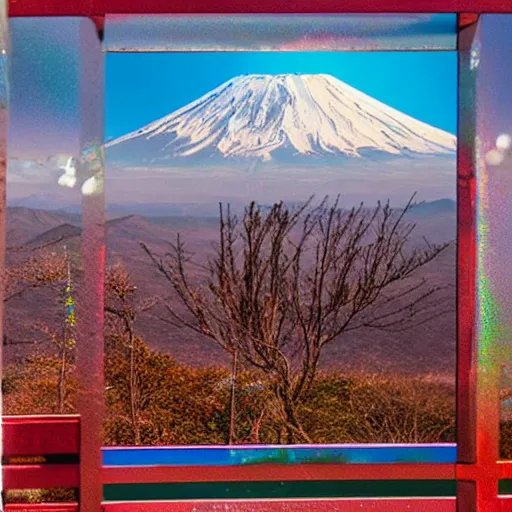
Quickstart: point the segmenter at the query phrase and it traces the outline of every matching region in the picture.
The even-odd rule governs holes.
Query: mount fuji
[[[138,167],[162,167],[195,164],[199,161],[215,163],[271,162],[276,163],[317,162],[343,159],[364,160],[385,157],[392,158],[445,155],[454,156],[456,147],[455,136],[417,120],[384,104],[329,75],[246,75],[233,78],[198,99],[174,112],[133,132],[109,142],[106,146],[107,156],[112,163]]]

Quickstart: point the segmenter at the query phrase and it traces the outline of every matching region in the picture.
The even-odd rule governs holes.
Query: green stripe
[[[504,495],[512,495],[512,480],[500,480],[499,483],[499,494]]]
[[[423,480],[423,481],[317,481],[267,482],[186,483],[128,484],[104,485],[104,501],[111,501],[179,500],[210,499],[250,499],[273,498],[317,498],[360,497],[434,497],[455,496],[456,490],[456,481]]]

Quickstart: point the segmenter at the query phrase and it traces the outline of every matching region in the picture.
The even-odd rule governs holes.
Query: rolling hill
[[[455,314],[451,313],[438,318],[412,331],[389,333],[366,329],[355,332],[332,344],[326,351],[322,363],[324,368],[362,368],[383,371],[389,370],[407,373],[443,373],[454,376],[455,363]],[[123,262],[131,274],[141,297],[173,297],[168,285],[152,265],[140,247],[140,241],[144,241],[155,253],[164,254],[179,231],[192,253],[207,255],[218,235],[216,222],[212,219],[176,216],[144,217],[135,214],[109,220],[107,226],[107,258],[109,263]],[[27,250],[42,243],[57,242],[51,250],[61,250],[64,243],[78,251],[81,232],[77,217],[61,212],[36,211],[28,209],[10,208],[8,214],[10,245],[14,245],[12,240],[23,240]],[[137,321],[137,330],[150,345],[173,354],[178,360],[193,365],[207,365],[227,362],[225,354],[208,340],[190,332],[171,327],[150,313],[144,313]],[[31,291],[24,296],[7,303],[7,335],[13,340],[22,341],[36,339],[32,326],[36,319],[57,326],[61,324],[64,312],[56,291],[41,289]],[[455,213],[452,202],[442,202],[435,204],[424,204],[411,211],[411,220],[417,223],[416,241],[423,242],[423,236],[434,242],[453,239],[455,235]],[[455,306],[456,248],[452,247],[423,269],[417,279],[427,279],[433,283],[452,284],[452,288],[446,292]],[[8,361],[21,356],[34,349],[32,345],[7,345],[5,352]]]

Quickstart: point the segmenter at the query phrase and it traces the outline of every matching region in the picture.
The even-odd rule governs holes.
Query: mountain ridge
[[[131,218],[141,218],[152,221],[157,219],[159,223],[166,219],[175,219],[182,224],[186,220],[197,223],[201,221],[210,223],[216,216],[208,215],[194,214],[187,211],[186,207],[192,208],[196,204],[170,204],[146,203],[134,204],[128,203],[126,204],[111,204],[106,206],[107,222],[112,223]],[[38,220],[50,225],[50,229],[57,227],[61,224],[79,225],[81,217],[75,210],[57,209],[16,205],[7,207],[10,229],[14,228],[13,223],[26,219],[27,223]],[[450,198],[441,198],[430,201],[422,201],[411,208],[411,213],[417,213],[456,212],[456,201]],[[401,206],[392,204],[391,208],[400,209]],[[271,204],[261,204],[261,206],[267,207]],[[299,201],[292,204],[303,204]]]
[[[150,297],[170,297],[169,283],[161,276],[139,245],[144,240],[155,254],[165,254],[179,231],[188,250],[205,261],[218,239],[218,222],[212,219],[207,223],[198,218],[175,216],[164,218],[142,218],[138,215],[119,217],[108,222],[106,237],[106,255],[108,264],[123,262],[139,290],[141,300]],[[361,364],[368,368],[397,370],[403,372],[419,371],[430,372],[435,371],[452,372],[455,364],[455,316],[446,315],[422,328],[420,334],[411,338],[411,333],[379,333],[377,340],[375,332],[369,330],[347,338],[341,343],[334,343],[328,350],[322,364],[326,368]],[[153,347],[174,355],[178,361],[195,366],[221,364],[229,364],[224,353],[208,340],[184,330],[170,329],[169,325],[158,320],[158,314],[165,315],[165,311],[146,312],[137,317],[136,330]],[[62,213],[49,216],[27,210],[7,209],[10,226],[8,243],[12,246],[12,240],[25,238],[27,225],[32,224],[32,242],[45,242],[45,251],[62,252],[65,244],[72,255],[80,250],[79,225],[74,228],[65,227],[73,224],[74,217]],[[35,319],[43,321],[56,328],[61,324],[64,312],[62,303],[56,299],[55,290],[47,287],[29,291],[26,295],[7,302],[6,331],[12,339],[34,339],[33,323]],[[422,215],[420,204],[415,218],[418,243],[424,244],[423,235],[432,243],[441,243],[454,237],[456,224],[455,214],[448,209],[436,215]],[[456,250],[454,245],[444,253],[438,263],[428,265],[418,278],[428,279],[435,283],[455,283]],[[12,361],[27,354],[33,345],[9,346],[6,350],[6,361]],[[30,250],[31,246],[24,246],[29,250],[19,254],[15,252],[13,256],[26,257],[33,254]],[[54,349],[48,342],[40,338],[40,348]],[[64,243],[61,234],[75,234]],[[75,282],[79,282],[80,274],[74,274]],[[33,218],[39,218],[44,222],[34,223]],[[51,246],[47,245],[53,238],[56,243]],[[450,288],[447,293],[453,293],[454,288]],[[24,216],[29,222],[22,223]],[[23,231],[16,234],[18,228]]]

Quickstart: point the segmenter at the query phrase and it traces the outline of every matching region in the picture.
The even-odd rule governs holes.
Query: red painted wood
[[[455,465],[451,464],[346,464],[325,464],[287,465],[260,464],[243,466],[187,466],[117,467],[103,467],[103,484],[140,483],[180,482],[267,481],[326,480],[449,480],[455,478]]]
[[[5,512],[79,512],[79,507],[77,503],[57,503],[55,504],[7,504],[4,508]]]
[[[475,320],[476,278],[476,182],[473,158],[475,124],[475,110],[467,105],[475,105],[476,85],[474,76],[469,73],[470,52],[475,30],[473,25],[461,31],[458,37],[459,59],[459,109],[458,132],[457,177],[457,300],[457,456],[458,463],[476,463],[476,370],[475,341],[474,324]]]
[[[458,16],[458,27],[460,31],[468,26],[475,24],[478,20],[479,18],[479,14],[473,13],[460,13]]]
[[[414,499],[356,499],[292,500],[256,500],[205,501],[143,502],[103,503],[104,512],[211,512],[215,511],[232,512],[349,512],[371,511],[382,512],[455,512],[456,508],[455,498],[416,498]],[[499,499],[498,512],[512,512],[512,497]]]
[[[455,499],[451,498],[445,499],[438,499],[338,499],[310,500],[250,500],[244,501],[240,500],[220,501],[154,502],[110,503],[104,503],[105,512],[211,512],[215,511],[232,512],[357,512],[363,511],[382,512],[455,512]]]
[[[189,0],[147,0],[143,2],[135,0],[9,0],[9,16],[101,16],[107,13],[119,14],[128,13],[136,14],[149,13],[309,13],[377,13],[381,12],[398,13],[437,13],[460,12],[478,13],[487,12],[512,12],[512,3],[508,0],[346,0],[339,2],[332,0],[295,0],[291,2],[278,2],[274,0],[260,0],[256,2],[248,2],[244,0],[197,0],[193,2]]]
[[[287,466],[267,464],[263,465],[220,467],[177,466],[127,467],[103,467],[103,484],[182,482],[251,481],[338,480],[448,480],[452,479],[465,480],[476,480],[491,475],[497,480],[512,479],[512,462],[499,462],[492,470],[475,465],[429,464],[394,464],[376,465],[351,464],[344,465],[328,464]]]
[[[82,227],[80,255],[83,267],[83,278],[76,292],[76,374],[78,385],[76,406],[81,418],[80,473],[80,508],[85,512],[100,512],[103,493],[101,478],[102,474],[102,464],[103,424],[105,416],[104,353],[104,277],[106,252],[105,239],[105,208],[103,188],[100,193],[82,197]],[[96,27],[87,20],[82,20],[80,28],[80,86],[79,90],[80,122],[79,146],[81,152],[102,146],[104,139],[104,99],[105,87],[104,56]],[[93,163],[98,165],[103,173],[103,162],[97,160]]]
[[[27,465],[5,466],[2,468],[3,476],[3,489],[8,490],[37,489],[60,488],[79,488],[79,476],[80,472],[78,464],[47,464],[45,465]]]
[[[499,474],[499,479],[506,480],[512,480],[512,461],[501,461],[497,464],[500,469]]]
[[[3,416],[3,457],[58,454],[79,454],[79,416]]]
[[[479,464],[458,464],[456,467],[456,479],[462,481],[478,481],[493,478],[495,481],[512,479],[512,461],[501,461],[497,463]]]

